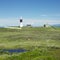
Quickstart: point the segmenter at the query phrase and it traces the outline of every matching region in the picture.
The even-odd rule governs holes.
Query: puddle
[[[0,52],[4,52],[2,53],[6,52],[11,53],[15,53],[26,52],[28,50],[20,49],[2,49],[4,50],[0,50]]]

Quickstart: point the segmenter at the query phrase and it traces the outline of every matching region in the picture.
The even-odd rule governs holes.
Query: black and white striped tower
[[[20,28],[24,27],[23,26],[23,20],[21,16],[20,21]]]

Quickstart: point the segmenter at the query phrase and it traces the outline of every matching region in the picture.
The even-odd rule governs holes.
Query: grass
[[[17,48],[29,50],[29,51],[22,53],[15,53],[11,55],[7,52],[2,54],[0,51],[0,60],[60,60],[60,56],[59,58],[60,54],[60,28],[56,28],[48,27],[50,28],[36,27],[32,28],[34,27],[24,27],[21,29],[16,29],[4,28],[0,28],[0,47],[1,51],[3,49],[17,49]]]

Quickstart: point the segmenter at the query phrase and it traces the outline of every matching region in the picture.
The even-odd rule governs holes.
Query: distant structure
[[[49,24],[45,24],[42,26],[46,27],[50,27],[50,25]]]
[[[23,26],[23,20],[21,16],[20,21],[20,28],[24,27]]]
[[[27,27],[32,27],[32,25],[31,24],[27,24]]]

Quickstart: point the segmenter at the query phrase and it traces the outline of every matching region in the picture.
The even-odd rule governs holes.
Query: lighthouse
[[[20,28],[24,27],[23,26],[23,20],[21,16],[20,21]]]

